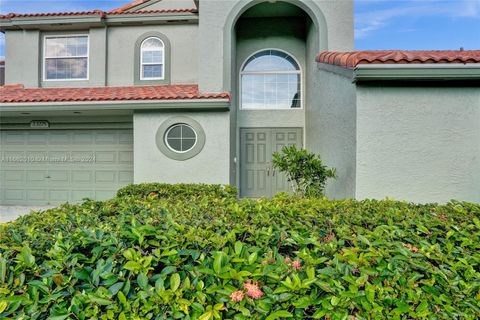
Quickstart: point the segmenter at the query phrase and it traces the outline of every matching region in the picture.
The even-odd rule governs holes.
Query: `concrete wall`
[[[182,183],[203,183],[228,184],[230,179],[230,166],[229,145],[230,141],[229,128],[229,112],[148,112],[142,113],[138,112],[134,116],[134,183],[149,182]],[[168,158],[156,147],[156,133],[161,124],[170,117],[185,116],[198,122],[205,132],[206,140],[203,150],[197,156],[185,161],[179,161]]]
[[[355,194],[356,144],[356,101],[355,86],[352,82],[351,77],[323,70],[317,70],[311,86],[316,89],[310,91],[310,98],[312,102],[306,111],[306,146],[309,151],[319,154],[326,165],[336,168],[338,177],[334,180],[328,180],[326,192],[327,196],[334,198],[353,198]]]
[[[135,44],[137,39],[147,32],[158,32],[163,34],[169,39],[171,46],[170,69],[171,67],[171,83],[176,83],[189,84],[198,82],[198,63],[200,59],[196,54],[198,51],[198,25],[165,25],[157,26],[146,26],[110,27],[108,33],[108,78],[107,83],[111,86],[122,86],[134,84],[134,63],[140,63],[134,60]]]
[[[6,46],[5,47],[5,84],[22,84],[26,87],[39,87],[40,71],[39,62],[40,58],[39,54],[40,36],[40,31],[28,31],[9,31],[5,33]]]
[[[232,85],[228,70],[231,70],[231,65],[235,63],[235,58],[232,54],[232,45],[235,21],[245,10],[262,1],[248,0],[237,1],[229,0],[201,0],[200,5],[200,35],[204,35],[199,43],[199,56],[202,57],[202,62],[199,66],[199,80],[201,90],[208,92],[230,91]],[[306,11],[315,22],[319,29],[318,37],[319,49],[326,50],[349,50],[353,48],[353,1],[349,0],[343,1],[299,0],[284,0],[298,6]]]
[[[380,198],[389,197],[417,202],[445,202],[453,199],[480,202],[480,89],[472,87],[396,86],[381,86],[359,86],[357,96],[357,173],[356,198]]]
[[[93,28],[89,30],[52,32],[26,31],[6,31],[6,84],[16,84],[21,83],[28,87],[59,87],[120,86],[133,85],[135,80],[134,73],[134,64],[139,63],[134,58],[136,40],[146,33],[152,31],[162,33],[170,40],[171,46],[170,66],[171,70],[171,83],[182,83],[186,84],[198,82],[198,67],[199,57],[193,53],[198,52],[198,25],[165,25],[139,26],[100,28]],[[67,34],[89,34],[89,79],[84,81],[43,81],[43,37],[47,35],[64,35]]]

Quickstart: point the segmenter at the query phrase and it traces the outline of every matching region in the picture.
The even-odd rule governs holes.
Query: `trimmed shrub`
[[[190,198],[210,196],[220,198],[237,198],[237,189],[231,186],[219,185],[195,184],[179,184],[149,183],[144,183],[142,184],[133,184],[122,188],[117,191],[117,197],[134,196],[146,197],[152,194],[162,198],[183,198],[187,197]]]
[[[213,194],[177,197],[181,192],[152,193],[150,186],[131,186],[118,197],[106,202],[87,201],[79,205],[64,205],[58,208],[31,214],[0,227],[0,319],[7,319],[277,319],[284,318],[307,319],[391,319],[412,318],[435,319],[476,319],[480,317],[480,205],[456,202],[443,205],[418,205],[394,201],[306,199],[281,195],[271,200],[237,200],[233,194],[226,196],[213,187]]]

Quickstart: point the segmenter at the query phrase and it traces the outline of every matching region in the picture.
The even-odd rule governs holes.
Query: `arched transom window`
[[[141,71],[140,80],[160,80],[164,79],[165,47],[163,41],[156,37],[149,37],[142,42],[141,47],[141,57],[140,61],[141,65]]]
[[[253,55],[245,62],[241,72],[241,109],[282,109],[301,108],[301,71],[299,65],[293,57],[283,51],[277,50],[264,50]]]

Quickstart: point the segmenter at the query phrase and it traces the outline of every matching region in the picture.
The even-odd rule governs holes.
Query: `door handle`
[[[270,176],[270,167],[267,167],[267,176]]]
[[[273,178],[275,175],[275,168],[272,173]]]

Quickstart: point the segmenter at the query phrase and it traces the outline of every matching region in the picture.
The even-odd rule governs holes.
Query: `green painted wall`
[[[134,177],[135,183],[145,182],[186,183],[205,183],[228,184],[230,177],[229,164],[230,160],[229,151],[230,138],[229,134],[230,120],[228,112],[136,112],[134,116]],[[206,139],[203,149],[196,157],[183,161],[173,160],[164,155],[156,146],[156,133],[163,122],[171,118],[180,116],[188,117],[199,123],[204,130]]]
[[[310,98],[311,102],[306,111],[306,146],[308,150],[320,154],[326,164],[337,169],[338,179],[328,181],[326,192],[328,197],[339,198],[353,198],[355,194],[356,145],[356,98],[355,87],[350,78],[331,72],[323,70],[317,70],[311,84]]]
[[[476,87],[427,86],[420,84],[413,86],[359,85],[357,91],[357,165],[356,198],[376,198],[393,197],[397,199],[419,202],[445,202],[451,199],[480,202],[480,89]]]
[[[113,27],[109,28],[108,51],[108,85],[115,86],[134,85],[134,64],[140,64],[134,59],[135,45],[138,38],[147,33],[152,32],[157,32],[162,34],[169,39],[171,46],[170,67],[171,83],[178,83],[183,84],[198,83],[198,63],[200,59],[195,53],[198,52],[198,25],[153,25],[151,26],[141,26]],[[117,49],[122,47],[122,51]]]
[[[201,14],[199,34],[209,36],[202,39],[199,45],[199,56],[202,57],[202,62],[199,66],[199,80],[201,89],[205,91],[217,91],[230,90],[234,84],[231,81],[229,70],[236,60],[234,53],[234,26],[237,18],[245,11],[254,5],[265,1],[248,0],[238,1],[202,0],[199,5]],[[299,0],[284,0],[298,6],[307,12],[315,22],[319,30],[318,36],[319,48],[323,50],[353,50],[353,1],[349,0],[343,1]],[[224,64],[218,63],[222,60]]]
[[[5,33],[6,37],[5,56],[5,84],[24,84],[25,87],[38,87],[40,78],[39,55],[40,32],[35,30],[25,30],[23,31],[9,31]]]

